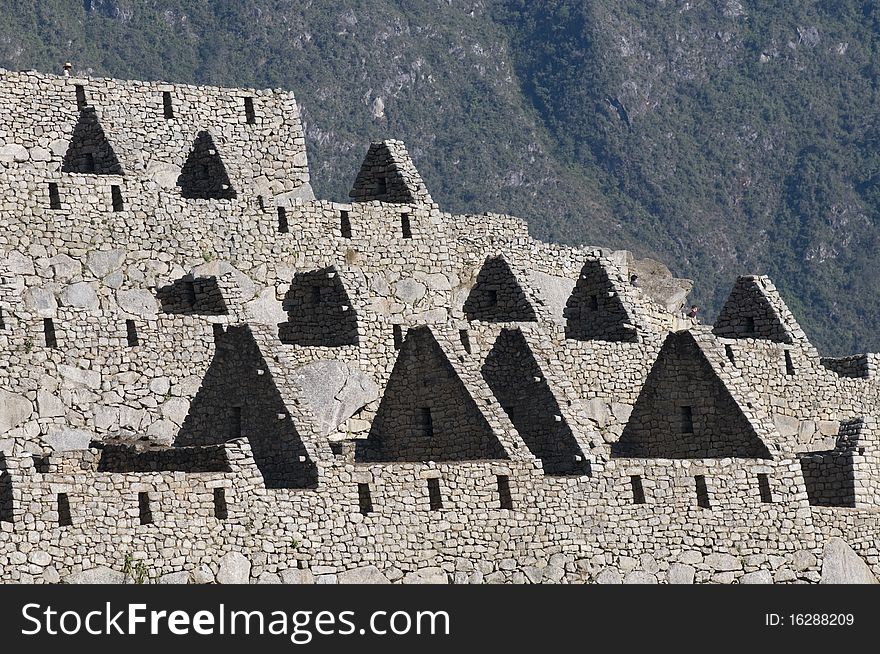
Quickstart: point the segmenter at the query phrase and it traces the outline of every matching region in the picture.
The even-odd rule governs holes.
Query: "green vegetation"
[[[200,83],[289,88],[302,105],[316,193],[329,199],[345,199],[369,140],[386,137],[405,139],[434,197],[449,211],[505,211],[527,218],[536,237],[625,248],[666,262],[676,274],[696,280],[693,297],[710,320],[739,273],[769,273],[814,342],[828,355],[880,349],[880,267],[871,264],[880,221],[880,126],[878,96],[880,9],[872,2],[718,0],[714,3],[652,0],[491,0],[475,2],[417,0],[292,3],[275,0],[84,0],[29,0],[0,9],[0,66],[58,71],[65,59],[89,74]],[[380,97],[385,114],[375,118],[371,107]]]

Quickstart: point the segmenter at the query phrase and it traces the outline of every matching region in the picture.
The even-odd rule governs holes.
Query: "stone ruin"
[[[740,583],[874,581],[880,569],[879,355],[820,358],[769,279],[752,275],[738,279],[714,327],[695,324],[680,315],[691,285],[656,262],[599,247],[568,247],[533,240],[523,220],[499,214],[450,215],[434,202],[401,142],[372,143],[346,204],[317,200],[311,192],[301,117],[291,93],[51,76],[3,71],[0,80],[0,213],[0,578],[6,582],[521,583]]]

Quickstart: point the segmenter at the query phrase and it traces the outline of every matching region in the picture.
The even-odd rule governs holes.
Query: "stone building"
[[[0,77],[0,367],[0,578],[8,582],[180,582],[739,583],[873,580],[879,569],[878,354],[821,359],[767,277],[740,277],[713,328],[680,316],[691,282],[674,278],[662,264],[600,247],[566,247],[533,240],[523,220],[498,214],[450,215],[435,203],[400,141],[371,144],[347,204],[317,200],[311,191],[300,112],[290,93],[1,72]]]

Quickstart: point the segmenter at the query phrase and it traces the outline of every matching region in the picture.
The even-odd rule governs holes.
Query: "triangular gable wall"
[[[356,202],[365,202],[375,200],[392,203],[432,205],[433,201],[404,144],[399,141],[388,140],[371,144],[349,195]]]
[[[100,123],[95,108],[86,106],[80,111],[79,118],[74,128],[69,145],[62,161],[62,172],[79,174],[124,175],[122,167]]]
[[[487,322],[537,322],[537,316],[527,296],[508,263],[502,256],[488,257],[479,272],[475,283],[464,304],[463,309],[468,320],[477,320]]]
[[[581,271],[573,292],[566,305],[564,316],[566,320],[565,334],[567,339],[634,342],[638,341],[638,332],[622,298],[622,289],[613,282],[601,260],[593,259],[587,261]]]
[[[206,131],[200,131],[195,139],[190,153],[182,168],[176,184],[181,190],[182,197],[189,199],[234,199],[237,194],[231,183],[224,163],[210,133]]]
[[[714,335],[725,338],[755,338],[790,344],[796,341],[807,342],[806,337],[789,309],[770,280],[764,276],[741,276],[737,280],[718,316],[713,329]]]

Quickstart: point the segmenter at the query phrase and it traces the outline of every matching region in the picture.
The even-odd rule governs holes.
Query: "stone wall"
[[[682,322],[674,308],[689,283],[660,275],[662,284],[631,284],[630,271],[647,269],[625,252],[542,243],[530,238],[524,220],[497,214],[450,215],[434,204],[401,142],[373,143],[347,205],[312,198],[299,113],[290,93],[3,73],[0,82],[5,121],[0,128],[0,368],[0,577],[7,581],[322,582],[818,582],[827,539],[841,537],[878,573],[880,566],[872,533],[877,507],[877,378],[820,359],[767,279],[742,278],[714,330]],[[832,478],[809,467],[839,445],[853,463],[851,506],[821,506],[814,489]],[[744,332],[737,321],[755,315],[755,329]],[[688,432],[681,407],[690,407]]]

